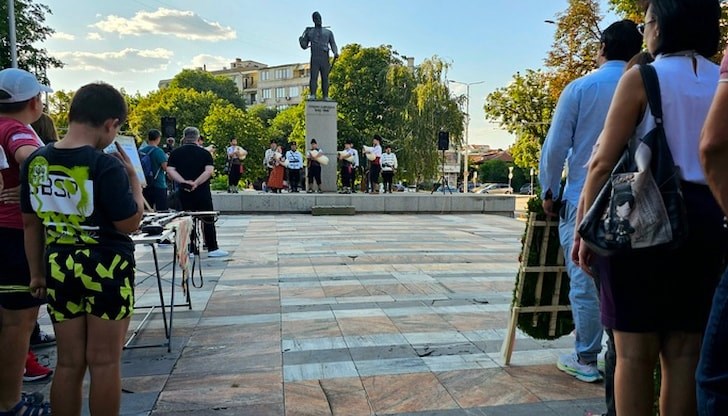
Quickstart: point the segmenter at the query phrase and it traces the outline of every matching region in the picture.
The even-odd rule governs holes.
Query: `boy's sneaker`
[[[38,362],[37,358],[33,352],[29,352],[26,359],[25,370],[23,377],[23,381],[26,382],[38,381],[43,380],[49,377],[53,372],[53,370],[42,365]]]
[[[557,362],[557,368],[562,371],[577,378],[578,380],[590,383],[602,380],[602,377],[597,368],[596,363],[589,365],[579,363],[576,354],[572,353],[573,354],[566,354],[561,356]]]
[[[226,251],[221,249],[216,249],[218,250],[215,250],[208,252],[208,257],[225,257],[229,255],[230,254]]]
[[[39,348],[51,346],[56,344],[56,339],[55,335],[47,333],[41,330],[40,330],[36,336],[32,336],[30,342],[30,346],[33,348]]]

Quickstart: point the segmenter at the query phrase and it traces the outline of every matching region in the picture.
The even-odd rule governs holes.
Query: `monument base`
[[[329,159],[328,165],[322,166],[322,171],[321,175],[322,179],[321,189],[325,192],[334,192],[338,190],[337,173],[338,160],[337,157],[337,103],[333,101],[318,101],[310,100],[305,102],[306,130],[306,155],[311,149],[310,141],[315,138],[319,148]]]

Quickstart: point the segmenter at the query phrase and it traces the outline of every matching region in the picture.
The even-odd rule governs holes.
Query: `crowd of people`
[[[719,66],[709,60],[717,51],[720,39],[719,20],[722,12],[718,0],[648,0],[643,25],[626,20],[612,24],[602,32],[598,57],[599,69],[570,83],[561,94],[541,155],[540,174],[544,212],[560,219],[559,230],[570,279],[570,297],[576,335],[574,352],[560,357],[556,367],[584,382],[594,382],[603,379],[598,364],[604,329],[608,336],[604,370],[607,415],[653,415],[655,385],[654,374],[656,365],[661,369],[659,404],[660,415],[728,415],[728,367],[722,357],[728,346],[728,274],[724,274],[728,244],[726,225],[728,185],[728,91],[723,89],[728,79],[728,55]],[[577,229],[626,149],[631,150],[638,167],[646,154],[639,142],[660,123],[664,126],[666,140],[679,175],[681,191],[685,205],[688,234],[678,248],[660,248],[599,256],[583,241]],[[649,100],[644,64],[653,67],[659,82],[659,101]],[[662,117],[657,118],[650,104],[661,101]],[[568,172],[564,187],[561,183],[565,162]],[[648,53],[638,53],[645,43]]]
[[[302,183],[306,179],[308,193],[322,193],[322,166],[329,164],[329,159],[324,150],[320,148],[316,139],[311,139],[309,149],[306,153],[305,159],[298,149],[295,142],[287,143],[289,151],[284,151],[283,147],[275,140],[270,140],[270,148],[264,153],[263,164],[267,172],[263,188],[266,192],[279,193],[285,189],[292,193],[298,193],[303,188]],[[378,135],[374,135],[371,146],[364,146],[363,153],[366,157],[369,168],[364,172],[361,185],[362,191],[373,194],[381,193],[391,193],[394,176],[398,168],[397,158],[391,147],[387,145],[383,154],[381,144],[382,138]],[[339,169],[341,186],[338,192],[343,194],[356,193],[356,178],[361,166],[358,151],[354,148],[352,140],[346,140],[343,149],[334,154],[339,165]],[[306,163],[307,173],[305,179],[301,174],[304,169],[304,159]],[[380,173],[383,181],[383,187],[380,188]]]

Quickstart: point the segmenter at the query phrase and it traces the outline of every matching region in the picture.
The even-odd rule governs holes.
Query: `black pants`
[[[617,357],[613,331],[609,328],[604,328],[608,336],[607,343],[607,350],[605,354],[605,368],[604,375],[605,397],[605,402],[607,410],[606,416],[616,416],[616,410],[614,388],[614,381]],[[594,281],[598,292],[601,288],[601,282],[599,276],[595,275]]]
[[[242,175],[242,165],[238,164],[230,164],[228,178],[228,186],[231,187],[238,186],[238,184]]]
[[[188,211],[212,211],[213,209],[211,194],[209,190],[201,191],[189,192],[182,190],[180,194],[180,200],[183,210]],[[207,216],[199,218],[203,221],[203,238],[208,251],[213,251],[219,248],[216,236],[216,231],[214,221],[214,216]],[[192,241],[193,247],[196,242]]]
[[[392,185],[394,172],[392,171],[382,171],[382,175],[384,187],[384,192],[392,192]]]
[[[320,51],[312,51],[310,62],[310,73],[309,90],[311,95],[316,95],[317,89],[317,83],[319,72],[321,76],[321,85],[324,98],[328,96],[329,84],[328,76],[331,68],[328,51],[324,52]]]
[[[345,163],[341,168],[341,178],[343,187],[348,188],[352,187],[354,169],[353,169],[352,165]]]
[[[309,185],[313,184],[314,180],[320,188],[321,182],[321,166],[318,164],[312,164],[308,169],[308,181]]]
[[[377,164],[372,164],[370,167],[369,181],[371,190],[373,192],[378,192],[379,176],[380,176],[381,166]]]
[[[288,169],[288,178],[289,186],[291,191],[298,191],[300,184],[301,177],[300,176],[300,169]]]
[[[165,211],[169,208],[168,204],[167,193],[167,188],[158,188],[152,185],[147,187],[143,189],[143,195],[148,204],[157,211]]]

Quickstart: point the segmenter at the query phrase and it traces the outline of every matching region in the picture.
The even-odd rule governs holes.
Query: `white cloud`
[[[86,39],[89,40],[104,40],[104,39],[99,33],[95,32],[91,32],[86,35]]]
[[[151,72],[165,69],[170,62],[174,52],[160,48],[148,50],[143,50],[127,48],[117,52],[102,52],[98,53],[75,51],[77,52],[60,52],[54,53],[54,56],[62,60],[65,64],[64,69],[92,71],[99,71],[107,73],[142,72]]]
[[[153,12],[139,11],[130,19],[113,15],[106,16],[108,17],[90,26],[104,32],[115,33],[122,35],[137,36],[149,34],[174,36],[183,39],[213,41],[236,39],[236,32],[230,27],[224,27],[218,23],[208,21],[191,11],[186,11],[161,8]]]
[[[228,67],[232,61],[230,58],[220,56],[216,56],[205,54],[199,54],[192,58],[191,64],[183,65],[187,68],[200,68],[204,66],[209,70],[218,70],[224,67]]]
[[[52,39],[57,40],[66,40],[70,41],[75,40],[75,36],[74,35],[62,32],[55,32],[51,37]]]

